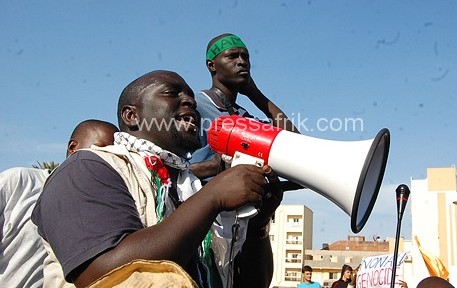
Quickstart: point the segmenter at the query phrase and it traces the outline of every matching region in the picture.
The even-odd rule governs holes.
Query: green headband
[[[234,35],[228,35],[218,40],[214,43],[211,45],[206,54],[206,59],[208,60],[212,60],[221,53],[226,50],[233,48],[246,48],[246,46],[243,42],[238,36]]]

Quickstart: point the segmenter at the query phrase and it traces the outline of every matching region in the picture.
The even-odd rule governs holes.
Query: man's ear
[[[215,73],[216,71],[215,65],[213,60],[206,60],[206,65],[208,69],[211,73]]]
[[[75,139],[70,139],[67,146],[67,157],[74,153],[75,152],[76,152],[78,145],[78,141],[74,140]]]
[[[134,131],[138,130],[139,117],[138,116],[137,111],[137,107],[136,107],[132,105],[125,105],[124,107],[123,105],[121,112],[121,116],[122,120],[129,129],[129,130]]]

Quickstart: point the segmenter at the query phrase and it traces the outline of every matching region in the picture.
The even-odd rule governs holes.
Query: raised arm
[[[242,86],[238,92],[248,97],[256,106],[260,110],[271,120],[273,125],[282,129],[294,132],[299,132],[298,130],[288,118],[282,110],[274,103],[270,99],[264,95],[256,85],[254,81],[251,77],[249,82],[244,86]]]

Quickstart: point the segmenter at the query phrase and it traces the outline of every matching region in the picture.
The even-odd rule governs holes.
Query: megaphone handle
[[[240,164],[250,164],[255,165],[261,167],[265,164],[263,160],[240,152],[235,152],[231,162],[231,167],[233,167]],[[238,208],[236,212],[237,214],[237,218],[240,219],[248,219],[254,217],[259,211],[254,206],[250,205],[246,205],[246,206]]]
[[[258,209],[257,209],[253,206],[249,205],[237,209],[237,211],[236,211],[238,219],[248,219],[254,217],[257,213],[258,215]]]
[[[306,189],[306,187],[302,185],[290,180],[285,180],[287,181],[280,181],[281,187],[284,192],[289,191],[297,190],[302,189]]]

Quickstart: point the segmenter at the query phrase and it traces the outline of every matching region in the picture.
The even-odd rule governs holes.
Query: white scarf
[[[116,132],[114,135],[114,145],[123,145],[130,151],[136,152],[144,157],[148,157],[152,155],[156,155],[163,161],[165,165],[178,169],[179,171],[177,182],[177,191],[179,199],[182,203],[184,201],[201,189],[201,184],[198,178],[190,172],[188,168],[190,164],[188,160],[162,148],[147,140],[138,138],[125,132]],[[190,153],[188,153],[188,158],[190,158]]]

